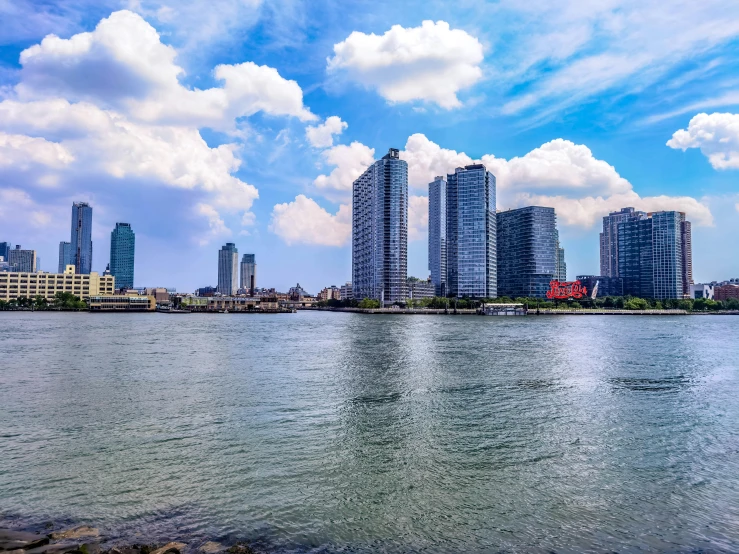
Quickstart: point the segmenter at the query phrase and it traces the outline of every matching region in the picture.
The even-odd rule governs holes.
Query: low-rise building
[[[90,296],[107,295],[113,295],[115,290],[115,278],[111,276],[102,276],[95,272],[83,275],[76,274],[74,265],[67,265],[63,274],[47,273],[13,272],[0,272],[0,300],[9,301],[24,297],[33,298],[40,296],[51,302],[57,293],[62,292],[70,293],[84,300],[89,300]]]
[[[619,277],[597,276],[589,275],[581,275],[576,277],[587,290],[587,296],[592,297],[595,290],[594,298],[602,298],[610,296],[618,297],[623,296],[624,292],[623,287],[623,279]]]
[[[129,295],[100,295],[90,296],[89,301],[89,308],[91,312],[119,312],[123,311],[132,312],[139,312],[152,311],[156,310],[156,299],[152,296],[142,296],[131,294]]]
[[[435,287],[430,278],[427,280],[421,280],[414,277],[407,278],[408,295],[410,299],[431,298],[435,297]]]
[[[277,312],[282,311],[276,297],[248,297],[216,296],[210,297],[188,296],[181,299],[180,308],[195,312]]]
[[[725,285],[719,285],[714,287],[714,300],[719,301],[723,301],[731,299],[735,299],[739,300],[739,284],[729,284]]]
[[[354,298],[353,293],[353,289],[352,282],[347,282],[340,287],[340,300],[349,300]]]
[[[714,299],[714,284],[694,284],[690,286],[690,299]]]
[[[319,301],[336,300],[341,300],[341,292],[339,288],[333,285],[323,289],[318,293],[317,297]]]

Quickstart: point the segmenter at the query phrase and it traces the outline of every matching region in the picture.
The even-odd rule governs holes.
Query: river
[[[739,316],[546,316],[510,317],[368,315],[345,313],[250,314],[113,314],[0,312],[0,517],[30,525],[59,520],[98,525],[112,536],[137,534],[140,540],[245,540],[277,552],[364,552],[739,551]]]

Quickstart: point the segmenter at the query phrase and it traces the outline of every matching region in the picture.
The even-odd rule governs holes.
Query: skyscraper
[[[407,162],[399,159],[399,150],[391,148],[383,158],[373,163],[353,184],[353,233],[352,237],[353,283],[354,298],[361,299],[367,298],[379,300],[384,304],[404,301],[407,296],[407,241],[408,219],[408,173]]]
[[[498,295],[513,297],[545,297],[550,281],[556,277],[557,261],[557,240],[556,217],[554,208],[531,206],[497,213],[497,259]]]
[[[444,176],[437,176],[434,181],[429,184],[428,256],[430,276],[435,290],[435,295],[443,297],[447,296],[447,231],[446,227],[447,219],[447,184]]]
[[[689,284],[692,279],[692,257],[688,253],[690,249],[690,222],[686,221],[684,212],[664,211],[648,214],[646,219],[625,221],[618,225],[619,274],[624,278],[624,294],[645,298],[668,299],[677,299],[689,296]]]
[[[637,211],[631,207],[627,207],[603,217],[603,230],[600,234],[600,276],[615,277],[619,276],[618,224],[628,221],[641,220],[648,218],[645,212]]]
[[[63,241],[59,244],[58,267],[58,273],[63,274],[67,265],[73,265],[71,243]]]
[[[10,261],[9,260],[9,254],[11,247],[11,243],[7,242],[0,242],[0,256],[3,257],[6,262]]]
[[[256,271],[255,254],[244,254],[241,261],[240,284],[241,289],[249,290],[251,293],[256,287]]]
[[[22,250],[20,245],[16,245],[15,249],[10,250],[8,261],[10,266],[10,270],[14,272],[20,272],[35,273],[37,270],[37,259],[35,250]]]
[[[75,266],[75,270],[77,274],[90,274],[92,263],[92,208],[88,203],[82,202],[74,202],[72,210],[71,235],[71,248],[72,262]]]
[[[691,223],[685,219],[685,214],[681,213],[682,217],[681,226],[681,234],[682,256],[683,266],[682,271],[683,291],[683,295],[686,299],[691,297],[691,287],[694,283],[693,279],[692,260],[692,227]]]
[[[455,173],[447,175],[446,228],[447,250],[447,294],[459,297],[486,298],[497,297],[497,258],[496,177],[481,164],[474,164],[455,169]]]
[[[227,243],[219,250],[218,263],[218,281],[217,292],[224,295],[235,295],[238,287],[238,251],[234,243]]]
[[[115,276],[115,287],[118,289],[132,289],[134,285],[135,234],[132,230],[130,223],[117,223],[111,234],[110,261],[109,267],[111,275]]]

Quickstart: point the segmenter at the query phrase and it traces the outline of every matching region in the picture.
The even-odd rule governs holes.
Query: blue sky
[[[480,160],[498,177],[498,209],[535,204],[555,206],[570,276],[598,272],[598,234],[602,215],[628,205],[647,210],[680,209],[693,221],[695,280],[719,280],[739,276],[739,127],[739,4],[724,2],[606,0],[599,2],[498,1],[424,2],[247,0],[199,1],[18,1],[0,4],[0,239],[39,250],[44,270],[55,270],[59,240],[68,240],[71,202],[85,199],[94,206],[94,269],[103,271],[109,254],[109,235],[116,221],[130,221],[137,235],[136,285],[171,286],[184,291],[216,283],[218,248],[227,241],[257,256],[259,285],[285,290],[298,281],[310,292],[351,279],[350,183],[372,161],[394,146],[409,163],[410,214],[409,274],[426,277],[427,182],[459,165]]]

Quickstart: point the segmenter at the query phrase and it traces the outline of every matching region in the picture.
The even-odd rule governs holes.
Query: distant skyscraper
[[[90,274],[92,265],[92,208],[88,203],[82,202],[74,202],[72,210],[71,239],[72,259],[77,274]]]
[[[10,250],[8,259],[11,271],[33,273],[37,271],[37,259],[35,250],[22,250],[20,245],[16,245],[15,249]]]
[[[601,276],[614,277],[619,276],[618,225],[623,222],[646,219],[648,215],[644,212],[638,211],[631,207],[627,207],[615,212],[611,212],[608,216],[603,217],[603,230],[600,234],[600,258]]]
[[[692,260],[685,259],[690,249],[690,223],[686,221],[684,213],[672,211],[651,213],[645,219],[624,221],[618,225],[619,274],[624,280],[624,294],[645,298],[668,299],[677,299],[689,296],[689,288],[686,293],[686,283],[692,280]]]
[[[366,298],[379,300],[386,305],[407,299],[407,243],[408,221],[408,173],[407,162],[399,158],[399,150],[391,148],[383,158],[373,163],[353,184],[353,234],[352,238],[353,282],[353,296],[360,300]]]
[[[72,252],[71,243],[62,241],[59,245],[58,266],[58,273],[63,274],[67,265],[74,265],[72,258]]]
[[[446,229],[447,217],[447,182],[443,176],[437,176],[434,181],[429,184],[429,192],[428,251],[429,269],[436,296],[446,297],[447,293],[447,233]]]
[[[241,261],[240,284],[241,289],[251,290],[256,288],[256,269],[255,254],[244,254]]]
[[[691,288],[694,283],[693,279],[692,260],[692,227],[691,222],[685,220],[685,214],[681,213],[682,218],[681,227],[681,236],[682,254],[683,266],[682,270],[683,292],[684,297],[688,298],[692,297],[691,292]]]
[[[228,243],[219,250],[218,263],[218,281],[217,292],[226,295],[235,295],[238,287],[238,251],[234,243]]]
[[[457,297],[490,298],[496,297],[498,293],[497,262],[496,177],[481,164],[475,164],[455,169],[455,173],[447,175],[447,223],[446,227],[447,249],[447,293]]]
[[[554,208],[531,206],[497,213],[497,255],[498,295],[512,297],[544,297],[549,289],[549,282],[556,277],[558,248],[557,242],[556,216]]]
[[[11,243],[7,242],[0,242],[0,256],[3,257],[6,262],[10,261],[9,260],[9,254],[11,247]]]
[[[115,285],[116,289],[132,289],[134,285],[135,234],[132,230],[130,223],[117,223],[111,234],[110,261],[109,266],[110,274],[115,277]]]

